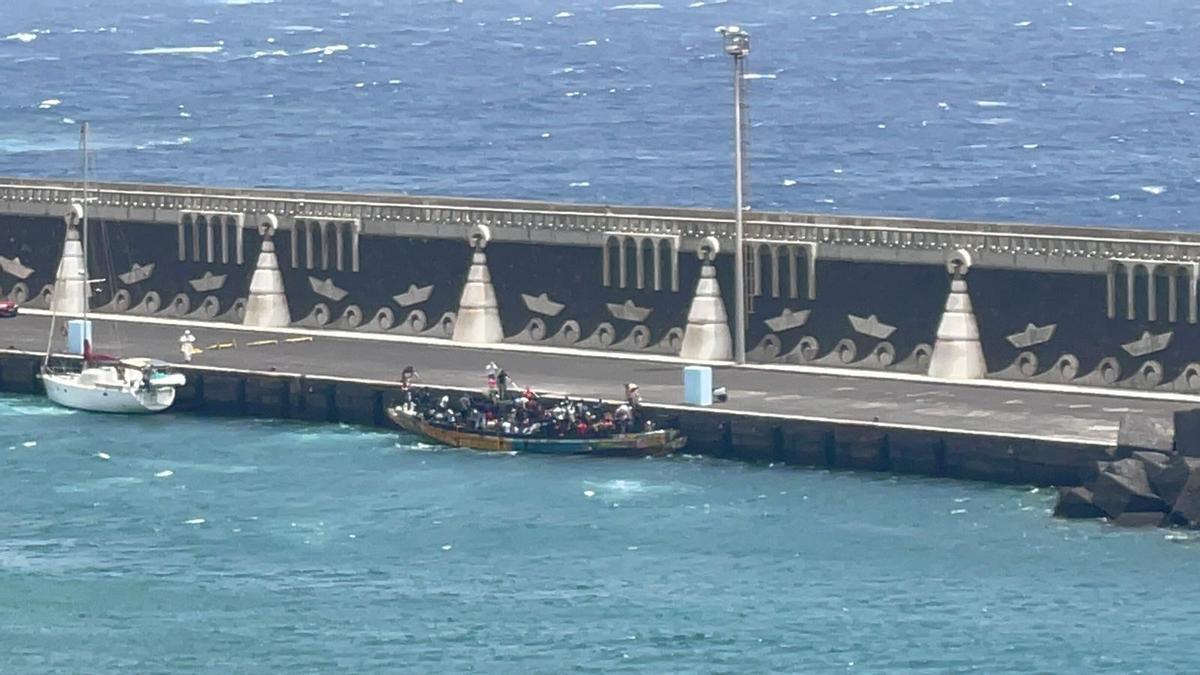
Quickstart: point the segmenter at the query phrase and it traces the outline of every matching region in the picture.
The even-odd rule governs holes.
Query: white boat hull
[[[119,382],[104,382],[105,378],[88,377],[89,372],[103,369],[88,369],[81,373],[44,373],[42,378],[48,397],[55,403],[69,408],[95,412],[133,414],[155,413],[165,410],[173,404],[176,393],[174,386],[157,386],[131,387]]]

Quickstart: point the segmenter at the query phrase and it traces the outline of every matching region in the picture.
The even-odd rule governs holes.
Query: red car
[[[18,304],[14,301],[0,299],[0,317],[15,317],[18,313]]]

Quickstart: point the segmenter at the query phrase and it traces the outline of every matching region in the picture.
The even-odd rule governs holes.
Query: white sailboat
[[[49,341],[41,375],[48,397],[56,403],[65,407],[96,412],[119,413],[150,413],[164,411],[174,403],[177,386],[182,386],[186,381],[182,374],[170,372],[166,363],[146,358],[116,359],[96,356],[91,349],[90,330],[83,330],[83,361],[80,370],[51,367],[49,362],[52,349],[55,316],[52,315]],[[87,317],[90,293],[90,281],[88,277],[88,220],[89,198],[87,142],[89,129],[86,121],[81,128],[81,145],[83,157],[83,198],[81,206],[81,229],[82,263],[80,272],[83,278],[82,326],[88,326]],[[64,291],[68,284],[59,284]]]

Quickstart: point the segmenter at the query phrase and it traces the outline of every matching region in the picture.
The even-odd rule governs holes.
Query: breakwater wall
[[[1162,448],[1162,434],[1153,434],[1120,446],[1097,442],[1020,434],[1001,434],[823,418],[750,413],[722,407],[702,408],[672,405],[648,405],[645,411],[660,423],[677,427],[688,437],[687,453],[745,461],[840,469],[879,471],[1015,484],[1077,486],[1094,474],[1098,462],[1110,461],[1138,449]],[[393,429],[384,412],[399,399],[399,387],[393,382],[307,376],[302,374],[183,366],[189,382],[179,390],[174,410],[183,413],[347,423]],[[0,349],[0,391],[41,394],[43,390],[38,375],[42,354]],[[462,390],[430,386],[457,396]]]
[[[727,360],[731,355],[733,215],[728,211],[580,205],[514,201],[100,183],[92,191],[89,277],[108,279],[87,294],[92,309],[272,326],[290,325],[421,335],[462,342],[513,342],[684,356],[695,360]],[[746,224],[749,361],[924,373],[954,378],[991,378],[1200,393],[1200,237],[1180,233],[784,213],[751,213]],[[34,306],[51,306],[65,241],[79,234],[81,188],[65,181],[0,179],[0,295]]]

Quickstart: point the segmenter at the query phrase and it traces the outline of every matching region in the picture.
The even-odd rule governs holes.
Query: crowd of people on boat
[[[637,383],[626,384],[624,401],[616,406],[607,405],[601,400],[540,395],[531,388],[518,386],[507,373],[493,362],[486,366],[486,388],[483,394],[465,394],[453,399],[450,395],[418,390],[411,385],[418,373],[409,365],[401,374],[402,406],[406,412],[436,426],[473,432],[506,435],[563,438],[594,438],[653,430],[653,423],[640,414],[641,394]]]

